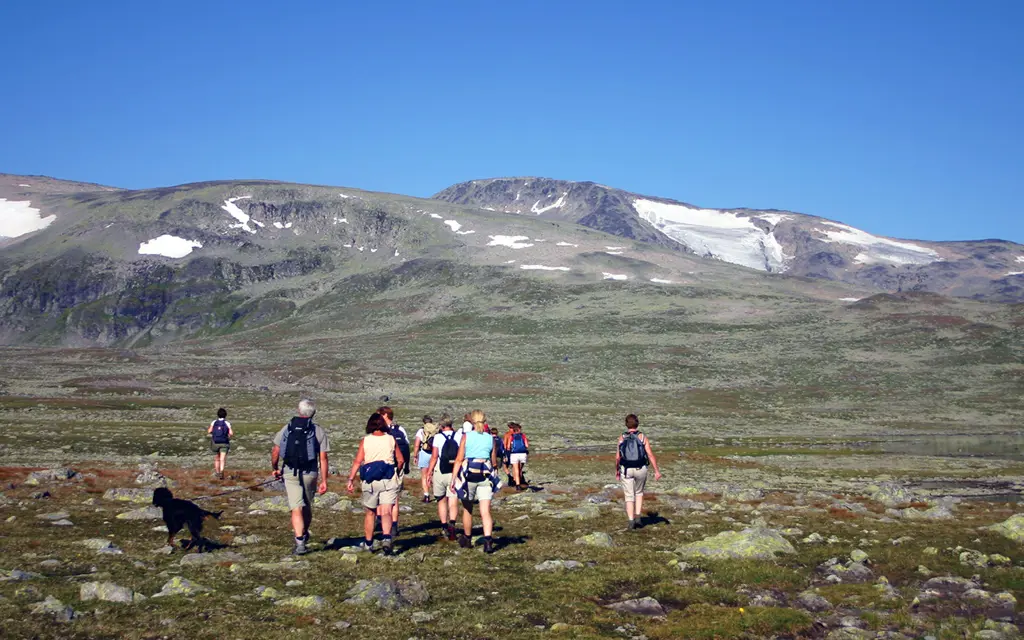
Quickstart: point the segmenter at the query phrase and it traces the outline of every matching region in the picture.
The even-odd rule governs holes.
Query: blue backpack
[[[359,469],[359,474],[362,481],[368,483],[381,480],[387,480],[393,478],[395,474],[395,466],[383,461],[377,461],[361,465]]]
[[[522,433],[514,433],[511,444],[511,449],[510,453],[515,454],[528,454],[529,450],[525,443],[525,439]]]
[[[212,434],[212,442],[215,444],[228,444],[230,440],[230,432],[226,420],[222,419],[218,419],[213,423]]]
[[[397,423],[391,425],[390,433],[394,438],[396,442],[396,446],[401,452],[405,460],[403,467],[403,473],[408,473],[410,469],[410,444],[404,432]]]

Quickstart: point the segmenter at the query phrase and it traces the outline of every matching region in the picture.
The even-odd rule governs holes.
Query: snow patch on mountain
[[[543,265],[527,265],[523,264],[525,265],[520,265],[520,269],[525,270],[536,270],[559,271],[570,271],[570,268],[566,267],[555,267]]]
[[[672,284],[671,280],[656,278],[652,278],[651,277],[650,282],[654,283],[663,284]]]
[[[255,234],[256,230],[249,226],[250,222],[262,228],[264,224],[252,218],[233,203],[239,200],[252,198],[249,196],[240,196],[227,199],[221,208],[229,213],[235,219],[239,221],[239,224],[230,225],[230,228],[241,228],[251,233]]]
[[[761,213],[755,217],[767,222],[773,226],[777,226],[780,222],[793,219],[791,215],[771,213]]]
[[[561,241],[557,243],[556,242],[556,246],[565,247],[577,247],[578,249],[579,244],[574,244],[567,242]]]
[[[672,204],[638,198],[633,201],[634,208],[640,217],[670,238],[688,247],[700,255],[764,271],[780,272],[785,270],[788,257],[784,254],[782,246],[771,232],[767,232],[756,226],[750,218],[726,211],[710,209],[699,209],[679,204]]]
[[[622,255],[623,252],[621,251],[606,251],[604,252],[610,255]]]
[[[530,237],[522,236],[515,236],[497,235],[488,237],[492,240],[486,244],[489,246],[503,246],[514,249],[520,249],[532,247],[534,244],[528,242]]]
[[[166,234],[139,244],[138,254],[142,255],[158,255],[170,258],[181,258],[186,256],[192,252],[194,248],[201,248],[202,244],[197,241],[189,240],[179,237]]]
[[[1019,256],[1014,260],[1018,263],[1024,263],[1024,256]]]
[[[29,184],[18,184],[19,187],[31,187],[31,185]]]
[[[288,229],[292,227],[294,223],[290,222],[289,222],[285,224],[275,221],[273,224],[274,227],[278,229]]]
[[[1003,277],[1008,277],[1024,275],[1024,271],[1020,271],[1016,272],[1009,272]]]
[[[337,224],[341,223],[348,224],[348,222],[347,218],[342,218],[334,217],[333,220],[333,224]]]
[[[436,219],[441,219],[444,217],[440,215],[435,213],[429,213],[430,217]]]
[[[605,248],[610,251],[616,251],[624,249],[626,247],[616,246],[606,246]]]
[[[14,238],[28,233],[46,228],[57,218],[54,214],[41,218],[39,209],[31,207],[31,201],[9,201],[0,197],[0,237],[9,238]]]
[[[856,302],[860,300],[860,298],[850,297],[846,297],[845,298],[841,298],[837,299],[840,301],[847,302]]]
[[[623,281],[628,279],[628,276],[625,274],[614,274],[607,272],[603,272],[603,279],[608,280],[614,280]]]
[[[538,207],[541,201],[539,198],[531,208],[531,212],[532,212],[538,215],[542,214],[550,210],[561,208],[565,205],[566,199],[568,192],[564,192],[553,204],[542,207]]]
[[[881,262],[904,265],[923,265],[938,261],[940,257],[935,250],[908,242],[901,242],[873,235],[847,225],[828,221],[822,221],[820,223],[836,229],[814,229],[828,238],[824,241],[853,245],[865,248],[853,260],[859,264],[873,264]]]
[[[462,225],[460,223],[454,220],[444,220],[444,224],[450,227],[452,231],[457,233],[461,229]]]

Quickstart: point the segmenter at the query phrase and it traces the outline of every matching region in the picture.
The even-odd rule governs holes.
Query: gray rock
[[[851,561],[847,563],[827,562],[817,568],[827,576],[834,578],[836,582],[849,583],[864,583],[873,580],[874,576],[873,572],[866,566],[863,563]]]
[[[163,516],[162,511],[160,508],[153,506],[149,506],[118,514],[115,518],[125,520],[160,520]]]
[[[30,606],[30,612],[34,614],[45,615],[51,617],[56,621],[61,622],[69,622],[75,618],[76,613],[71,607],[66,605],[52,596],[48,596],[42,601],[34,604]]]
[[[853,562],[864,563],[868,560],[868,554],[860,549],[856,549],[851,552],[850,557]]]
[[[580,537],[575,540],[575,544],[605,548],[611,548],[615,546],[614,542],[610,535],[604,532],[594,532],[581,537]]]
[[[293,588],[303,586],[303,581],[294,579],[288,580],[284,585],[289,588]]]
[[[375,604],[382,609],[397,609],[425,603],[429,599],[429,595],[424,587],[417,581],[413,579],[401,581],[395,581],[382,579],[360,580],[345,594],[349,597],[343,602],[356,605]]]
[[[411,620],[414,624],[420,624],[430,622],[434,620],[436,616],[436,614],[420,611],[412,613]]]
[[[826,640],[875,640],[875,633],[862,629],[850,627],[841,627],[832,631],[826,636]]]
[[[981,586],[976,582],[969,579],[952,576],[940,576],[929,579],[922,585],[922,589],[929,590],[958,595],[963,593],[971,589],[977,589]]]
[[[46,482],[56,482],[65,481],[74,478],[78,473],[71,468],[54,468],[40,471],[31,472],[23,484],[33,486]]]
[[[154,598],[181,595],[189,596],[212,591],[211,589],[190,581],[177,575],[164,584],[159,592],[153,596]]]
[[[323,597],[314,595],[312,596],[298,596],[282,599],[275,602],[279,606],[283,606],[302,609],[320,609],[327,603]]]
[[[0,571],[0,582],[17,582],[36,579],[43,577],[39,574],[15,569],[6,572]]]
[[[44,520],[53,521],[67,519],[71,516],[66,512],[60,511],[56,512],[41,514],[37,514],[36,518]]]
[[[832,606],[830,602],[822,596],[810,590],[806,590],[797,595],[796,601],[797,605],[802,608],[812,612],[822,612],[831,610]]]
[[[328,492],[320,496],[319,494],[314,497],[314,506],[318,508],[327,508],[331,507],[342,500],[342,496],[334,492]]]
[[[534,569],[538,571],[551,571],[570,570],[580,568],[583,566],[580,562],[569,560],[549,560],[535,565]]]
[[[349,628],[353,625],[346,621],[337,621],[331,626],[338,630],[344,630]]]
[[[74,526],[73,522],[67,519],[59,519],[61,520],[52,521],[51,524],[55,526]]]
[[[121,550],[108,539],[100,538],[90,538],[79,542],[79,544],[97,552],[120,554]]]
[[[647,597],[629,600],[607,605],[605,607],[619,613],[647,616],[661,617],[666,615],[666,611],[655,598]]]
[[[254,511],[256,510],[270,512],[278,512],[285,513],[290,512],[288,505],[287,496],[283,495],[277,495],[256,501],[248,506],[248,511]]]
[[[112,501],[116,501],[138,503],[152,503],[153,490],[144,488],[110,488],[103,495],[103,499]]]
[[[209,553],[194,553],[186,555],[178,562],[182,566],[206,566],[217,565],[223,563],[244,563],[248,561],[246,557],[235,552],[229,551],[218,551]]]
[[[562,519],[585,520],[597,518],[600,516],[600,509],[595,505],[586,504],[578,507],[554,512],[549,515],[555,518]]]
[[[342,498],[331,505],[329,509],[333,511],[345,512],[350,511],[353,507],[352,501],[346,498]]]
[[[254,534],[244,535],[235,536],[232,540],[233,544],[240,545],[251,545],[260,543],[262,540],[260,537]]]
[[[888,507],[892,507],[913,502],[917,499],[917,496],[909,489],[895,482],[884,482],[868,488],[872,490],[871,499]]]
[[[1003,522],[991,525],[988,529],[1016,542],[1024,542],[1024,514],[1015,514]]]
[[[146,598],[140,594],[137,594],[130,589],[121,586],[111,582],[91,582],[80,585],[79,599],[83,601],[98,600],[110,602],[125,603],[129,603],[138,602]]]

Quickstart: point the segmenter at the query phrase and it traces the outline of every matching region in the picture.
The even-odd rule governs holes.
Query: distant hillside
[[[953,242],[906,241],[880,237],[832,220],[787,211],[739,209],[707,209],[663,198],[640,195],[588,182],[571,182],[540,178],[497,178],[456,184],[435,195],[435,199],[500,212],[573,222],[622,237],[676,248],[696,255],[769,272],[839,281],[883,291],[932,291],[949,295],[1007,302],[1024,300],[1024,246],[1001,240]]]

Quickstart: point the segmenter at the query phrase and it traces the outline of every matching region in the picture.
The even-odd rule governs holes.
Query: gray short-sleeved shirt
[[[314,423],[316,436],[321,452],[329,452],[329,440],[326,431]],[[273,437],[273,445],[280,447],[287,432],[288,426],[287,424]]]

